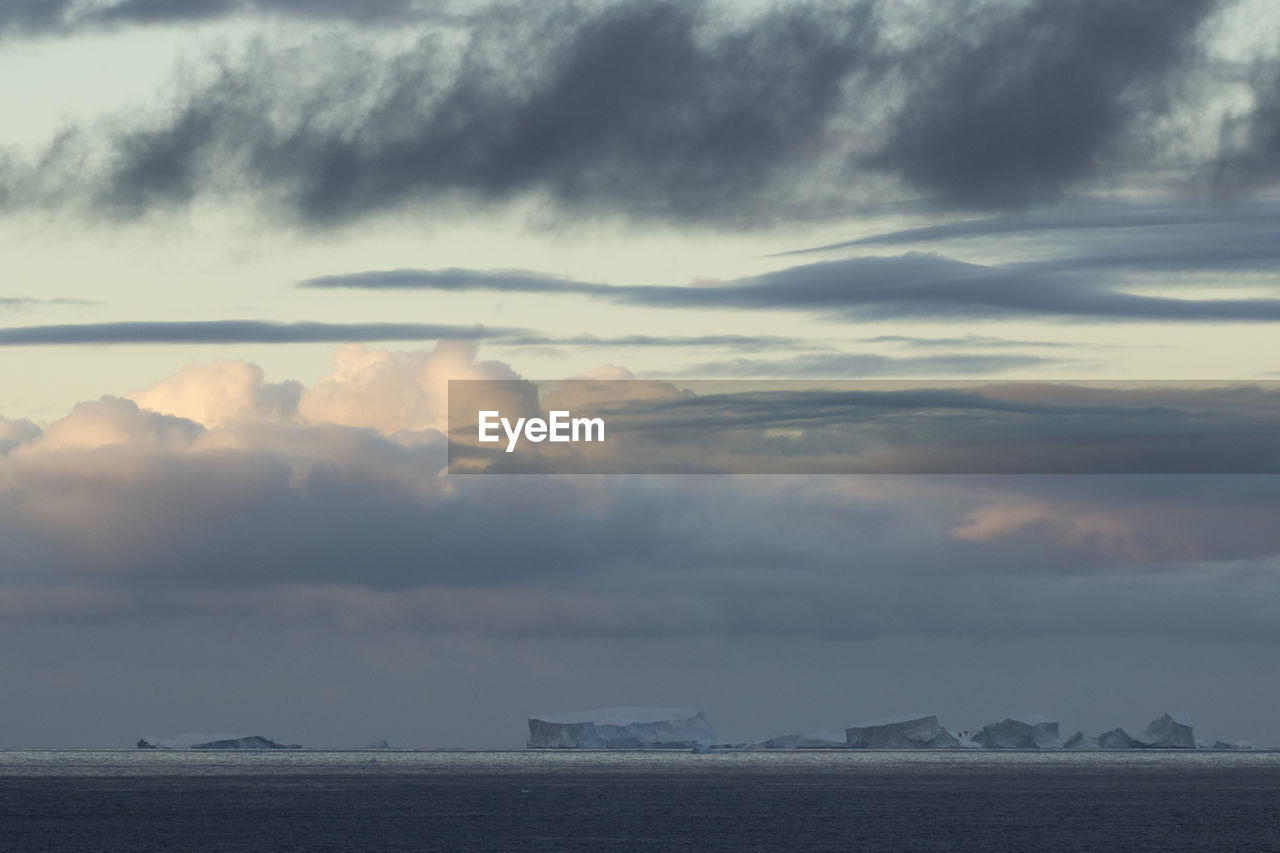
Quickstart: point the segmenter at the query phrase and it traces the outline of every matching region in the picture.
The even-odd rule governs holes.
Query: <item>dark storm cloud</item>
[[[557,213],[744,225],[845,213],[873,190],[883,199],[886,178],[903,182],[899,195],[923,192],[940,205],[1020,208],[1105,173],[1146,174],[1161,154],[1132,144],[1133,132],[1177,107],[1178,81],[1195,70],[1199,26],[1217,5],[1207,0],[1176,0],[1157,4],[1040,0],[1006,8],[937,5],[891,37],[884,32],[900,8],[871,0],[779,4],[753,17],[725,3],[680,4],[637,0],[592,6],[480,7],[448,25],[466,38],[460,47],[425,24],[415,47],[389,55],[361,42],[355,30],[299,48],[256,47],[239,56],[219,58],[205,81],[182,88],[164,113],[122,115],[108,134],[82,132],[75,144],[45,155],[63,163],[97,163],[87,183],[101,208],[123,218],[208,196],[249,196],[303,224],[323,227],[389,211],[548,199]],[[347,6],[304,2],[179,4],[162,0],[132,0],[99,13],[135,21],[256,10],[340,15]],[[66,194],[10,177],[12,204],[62,204]],[[396,20],[412,13],[401,3],[362,7],[374,19]]]
[[[71,0],[0,0],[0,36],[7,31],[30,32],[40,32],[61,27],[65,17],[73,5]]]
[[[479,15],[457,67],[451,67],[436,38],[427,36],[410,52],[387,59],[330,41],[328,50],[283,59],[268,52],[249,56],[216,80],[190,93],[172,118],[151,129],[126,130],[111,142],[115,156],[100,197],[108,207],[127,216],[165,203],[184,203],[207,189],[227,189],[243,173],[245,187],[259,186],[311,224],[343,222],[403,205],[461,197],[498,202],[530,193],[546,193],[566,209],[612,209],[637,215],[719,219],[766,214],[756,195],[818,150],[827,123],[837,111],[845,81],[875,56],[864,44],[876,37],[865,2],[823,12],[807,6],[780,10],[744,28],[714,31],[698,7],[640,2],[589,14],[558,9]],[[350,71],[340,81],[332,76],[336,65]]]
[[[132,321],[0,328],[0,346],[87,344],[307,343],[318,342],[456,340],[473,340],[513,334],[515,330],[431,324],[397,323],[278,323],[259,321],[227,320],[223,321]]]
[[[1223,151],[1214,177],[1216,189],[1225,197],[1233,197],[1275,185],[1280,176],[1280,59],[1273,56],[1254,64],[1250,82],[1253,106],[1249,112],[1233,114],[1224,120],[1221,129]]]
[[[893,257],[862,257],[801,265],[713,286],[617,286],[591,282],[569,281],[535,272],[465,272],[446,270],[367,272],[305,281],[299,286],[313,288],[467,290],[587,296],[649,307],[760,310],[797,310],[842,318],[950,318],[1039,316],[1049,318],[1108,320],[1206,322],[1210,321],[1269,322],[1280,320],[1280,299],[1184,299],[1126,293],[1092,277],[1061,270],[1056,262],[1008,266],[988,266],[966,263],[931,253],[913,252]]]
[[[260,4],[239,2],[235,0],[125,0],[106,6],[88,17],[89,22],[100,23],[127,22],[132,23],[161,23],[182,22],[221,17],[232,13],[254,8]]]
[[[928,43],[914,58],[907,107],[896,117],[888,144],[872,159],[876,165],[902,173],[911,183],[951,200],[981,206],[1029,203],[1057,195],[1063,186],[1093,172],[1130,127],[1160,113],[1169,96],[1170,71],[1180,66],[1192,48],[1198,27],[1218,4],[1210,0],[1171,0],[1157,4],[1064,0],[1031,4],[1004,18],[981,6],[961,18],[946,39]]]

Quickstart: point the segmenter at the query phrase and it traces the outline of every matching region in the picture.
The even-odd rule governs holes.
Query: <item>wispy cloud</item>
[[[246,320],[215,320],[211,321],[130,321],[78,324],[41,325],[0,329],[0,346],[91,344],[306,343],[336,343],[352,341],[478,340],[501,335],[519,334],[520,330],[467,326],[403,323],[326,323],[310,322],[282,323]]]
[[[959,337],[924,337],[901,335],[882,335],[857,339],[863,343],[885,343],[898,344],[914,348],[957,348],[980,349],[1029,348],[1065,348],[1078,346],[1067,342],[1008,339],[984,335],[971,334]]]
[[[679,375],[694,377],[757,377],[761,378],[816,377],[820,378],[918,376],[955,376],[976,375],[1032,369],[1062,363],[1055,359],[1026,355],[986,355],[959,353],[931,356],[898,357],[861,353],[816,353],[783,358],[739,358],[695,364],[679,371]]]
[[[1280,299],[1182,299],[1129,293],[1092,276],[1024,266],[991,266],[962,262],[936,254],[914,252],[896,256],[862,257],[800,265],[711,287],[685,286],[622,286],[567,280],[531,271],[398,270],[326,277],[302,282],[300,287],[378,290],[469,290],[585,296],[650,307],[761,310],[796,310],[843,318],[884,318],[907,317],[939,319],[992,318],[1026,316],[1104,320],[1207,322],[1273,322],[1280,319]]]
[[[81,306],[99,305],[103,303],[92,300],[65,298],[6,297],[0,295],[0,309],[22,310],[34,307],[45,306],[63,306],[68,305]]]
[[[557,346],[601,348],[611,347],[626,348],[725,348],[739,351],[800,349],[813,350],[824,350],[829,348],[818,342],[799,338],[769,335],[714,334],[689,336],[637,335],[613,336],[579,335],[562,337],[543,335],[527,335],[494,339],[494,343],[509,346]]]

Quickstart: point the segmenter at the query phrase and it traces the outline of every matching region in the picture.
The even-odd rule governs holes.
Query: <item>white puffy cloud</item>
[[[446,430],[448,418],[448,380],[453,379],[518,379],[518,375],[506,365],[499,362],[479,362],[475,360],[478,344],[471,342],[442,342],[430,351],[392,352],[370,349],[360,344],[345,345],[336,353],[334,374],[303,392],[298,404],[298,415],[308,423],[330,423],[375,429],[389,435],[401,431]]]
[[[266,420],[280,422],[293,418],[302,389],[301,383],[291,381],[277,384],[264,384],[264,373],[258,365],[247,362],[218,359],[207,365],[192,361],[178,373],[128,395],[129,399],[146,409],[195,421],[207,427],[215,427],[247,421]]]
[[[143,410],[133,401],[105,395],[96,401],[77,404],[70,414],[51,425],[42,437],[28,445],[23,450],[40,451],[89,450],[108,447],[137,447],[170,452],[187,449],[204,430],[198,423],[187,419]]]

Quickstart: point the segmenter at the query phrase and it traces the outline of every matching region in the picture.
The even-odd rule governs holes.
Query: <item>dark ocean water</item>
[[[0,751],[0,850],[6,851],[668,850],[1119,851],[1280,851],[1280,753],[1001,753],[785,752],[694,755],[685,753],[411,752],[288,752]]]

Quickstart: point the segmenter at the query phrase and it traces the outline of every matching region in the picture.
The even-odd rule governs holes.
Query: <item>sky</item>
[[[121,746],[189,730],[257,734],[310,746],[522,746],[531,714],[627,705],[700,707],[725,739],[748,741],[923,710],[957,730],[1034,712],[1090,734],[1185,709],[1202,736],[1280,746],[1280,686],[1269,676],[1280,644],[1277,448],[1280,298],[1280,10],[1267,0],[969,0],[965,2],[588,0],[523,4],[466,0],[0,0],[0,673],[0,747]],[[447,474],[445,440],[449,379],[553,380],[577,377],[650,379],[668,389],[693,379],[978,383],[983,402],[919,393],[857,423],[908,438],[901,456],[937,473],[939,460],[1002,453],[1043,473],[1074,452],[1139,475],[980,476]],[[858,439],[829,401],[798,394],[760,412],[746,443],[845,454]]]

